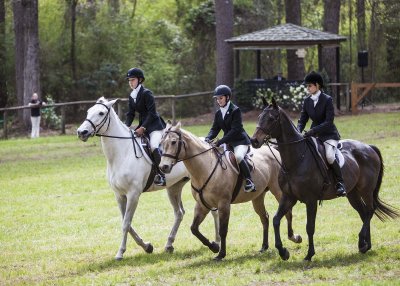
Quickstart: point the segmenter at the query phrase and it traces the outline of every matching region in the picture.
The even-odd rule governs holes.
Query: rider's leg
[[[337,181],[336,188],[336,195],[339,197],[345,196],[347,195],[341,169],[335,155],[338,142],[339,141],[333,140],[328,140],[324,142],[326,153],[326,157],[328,162],[331,166],[334,173]]]
[[[246,161],[244,158],[248,150],[249,146],[245,145],[239,145],[235,147],[234,146],[234,151],[236,159],[239,164],[240,171],[245,178],[246,179],[245,188],[245,192],[251,192],[255,191],[255,186],[251,178],[250,170]]]
[[[162,136],[162,130],[150,132],[150,146],[152,151],[152,155],[154,159],[157,168],[156,168],[158,172],[156,175],[154,179],[154,183],[159,186],[166,186],[166,181],[164,173],[161,172],[158,166],[159,166],[161,159],[161,149],[160,151],[159,146]]]

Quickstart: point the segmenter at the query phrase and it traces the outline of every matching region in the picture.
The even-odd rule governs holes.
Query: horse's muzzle
[[[91,135],[89,131],[87,130],[82,130],[82,131],[78,129],[77,132],[78,137],[81,141],[86,142],[90,136]]]

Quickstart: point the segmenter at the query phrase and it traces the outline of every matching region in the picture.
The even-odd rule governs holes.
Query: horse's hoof
[[[297,234],[295,234],[291,237],[289,237],[289,241],[290,240],[295,243],[302,243],[302,239],[301,235]]]
[[[310,261],[311,263],[312,257],[313,257],[315,253],[310,253],[312,254],[307,254],[307,256],[303,259],[306,261]]]
[[[369,245],[366,243],[361,247],[359,248],[359,252],[363,253],[364,254],[371,248],[367,246]]]
[[[149,243],[146,248],[145,251],[147,253],[152,253],[153,251],[153,247],[151,243]]]
[[[120,261],[124,258],[121,256],[116,256],[115,259],[116,261]]]
[[[279,252],[281,259],[285,261],[289,259],[290,255],[287,249],[285,248],[284,247],[281,253],[281,251]]]
[[[174,251],[174,247],[172,246],[167,246],[169,247],[165,247],[165,252],[168,253],[173,253]]]
[[[261,249],[260,248],[259,253],[262,253],[266,251],[269,247],[268,245],[263,245]]]
[[[219,246],[216,242],[212,242],[210,246],[209,247],[210,250],[214,253],[218,253],[219,251]]]
[[[217,262],[218,262],[222,261],[225,256],[225,255],[222,256],[220,255],[217,256],[212,259]]]

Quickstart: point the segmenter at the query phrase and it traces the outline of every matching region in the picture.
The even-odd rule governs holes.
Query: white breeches
[[[335,156],[336,150],[338,143],[338,141],[331,139],[328,140],[324,142],[325,149],[325,153],[328,163],[331,164],[335,161]]]
[[[32,132],[31,130],[31,138],[35,138],[39,137],[40,126],[40,122],[41,118],[40,116],[36,117],[32,117],[31,115]]]
[[[234,152],[237,162],[240,163],[244,158],[248,150],[249,146],[247,145],[239,145],[235,147],[234,148]]]
[[[163,130],[156,130],[158,131],[154,131],[149,134],[150,138],[150,143],[151,151],[154,151],[154,149],[159,148],[159,145],[161,141],[163,133]]]

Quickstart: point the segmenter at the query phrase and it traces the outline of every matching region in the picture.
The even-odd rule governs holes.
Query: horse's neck
[[[186,151],[185,158],[180,159],[190,158],[183,161],[186,167],[190,174],[194,175],[194,180],[202,180],[203,177],[207,178],[210,174],[212,170],[217,162],[217,158],[212,150],[206,151],[208,148],[196,137],[192,134],[186,131],[185,133],[182,133],[183,141],[186,142]],[[199,154],[203,152],[203,154]]]
[[[119,118],[113,109],[111,107],[110,112],[110,117],[109,121],[110,123],[108,126],[108,122],[103,126],[99,133],[105,136],[101,137],[103,151],[106,157],[108,162],[112,164],[119,161],[127,156],[128,152],[132,152],[132,139],[122,139],[106,137],[106,136],[110,136],[121,137],[127,138],[132,136],[131,132],[128,127],[125,126]]]
[[[281,130],[282,130],[281,134],[277,139],[279,146],[279,151],[281,155],[282,160],[287,167],[294,164],[298,164],[299,157],[304,155],[305,142],[300,140],[304,138],[294,125],[290,118],[285,114],[281,114]],[[298,141],[300,143],[294,143]]]

